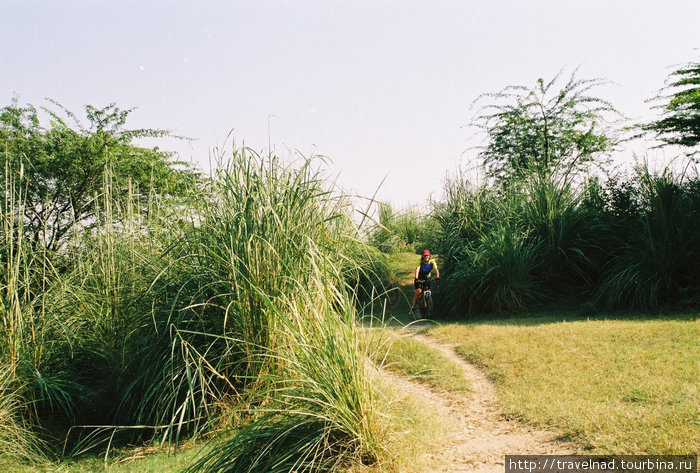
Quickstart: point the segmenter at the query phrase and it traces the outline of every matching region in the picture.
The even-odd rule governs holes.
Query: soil
[[[451,347],[441,344],[424,335],[414,332],[405,335],[436,349],[463,369],[466,378],[472,383],[473,391],[471,398],[436,391],[423,384],[403,378],[397,378],[395,382],[400,383],[403,390],[425,400],[425,404],[433,407],[439,417],[445,419],[445,424],[454,426],[436,451],[429,452],[431,466],[420,473],[504,472],[505,455],[543,454],[573,454],[578,451],[574,445],[558,440],[554,433],[536,429],[512,420],[504,419],[500,414],[495,386],[478,368],[459,357]]]

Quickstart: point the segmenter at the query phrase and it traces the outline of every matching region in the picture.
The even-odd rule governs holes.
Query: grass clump
[[[611,175],[604,181],[598,178],[577,182],[561,181],[552,175],[528,175],[520,181],[500,186],[490,185],[475,186],[462,176],[446,180],[444,201],[435,205],[432,214],[435,231],[430,247],[442,256],[443,290],[436,298],[452,317],[465,318],[486,313],[513,313],[544,308],[551,305],[593,300],[599,310],[629,308],[648,310],[663,307],[696,307],[699,299],[700,282],[695,271],[700,253],[699,226],[700,198],[697,168],[691,161],[681,173],[666,169],[654,174],[645,163],[638,165],[631,176]]]
[[[21,396],[22,389],[16,386],[7,367],[2,367],[0,371],[0,453],[0,465],[21,462],[33,462],[45,459],[42,451],[45,446],[26,419],[28,406]]]
[[[364,377],[363,358],[356,353],[355,310],[364,288],[384,270],[353,222],[350,201],[327,186],[318,159],[303,159],[291,164],[273,156],[263,157],[249,150],[238,150],[207,180],[193,182],[192,199],[162,202],[157,195],[150,196],[147,213],[131,192],[115,192],[111,168],[105,168],[103,191],[97,197],[95,226],[77,227],[60,251],[50,254],[33,250],[23,230],[22,186],[14,184],[12,173],[6,171],[4,188],[14,191],[3,203],[0,249],[1,357],[8,366],[8,382],[3,381],[2,400],[9,413],[0,420],[24,439],[28,456],[33,432],[46,432],[58,458],[63,447],[69,456],[91,451],[111,452],[125,445],[156,439],[170,447],[213,430],[234,430],[237,445],[260,447],[251,437],[265,438],[277,445],[270,461],[317,471],[339,464],[376,462],[381,449],[375,438],[373,388]],[[254,451],[236,447],[233,451],[240,464],[247,463]],[[219,449],[202,464],[210,468],[216,454],[230,455]],[[370,269],[362,266],[364,261],[376,261]],[[291,428],[290,436],[277,437]]]
[[[147,332],[152,339],[138,344],[149,352],[135,357],[130,399],[138,399],[134,411],[143,413],[141,419],[170,426],[171,435],[192,430],[190,425],[208,427],[218,418],[217,405],[233,404],[244,424],[231,441],[227,441],[197,461],[193,471],[321,471],[348,461],[373,462],[378,454],[372,428],[372,388],[364,381],[362,361],[356,353],[353,304],[359,291],[354,283],[365,275],[357,262],[367,260],[363,252],[370,249],[358,239],[347,201],[328,189],[313,160],[304,160],[297,166],[285,165],[276,157],[263,158],[247,150],[240,150],[229,165],[221,170],[209,189],[208,204],[171,250],[173,263],[167,278],[156,282],[177,287],[164,310],[154,313],[155,330]]]
[[[430,334],[455,344],[459,354],[483,367],[496,382],[504,415],[555,430],[577,442],[591,452],[605,454],[685,454],[699,450],[700,426],[697,403],[700,326],[695,318],[684,320],[584,320],[569,322],[528,324],[526,319],[498,321],[460,325],[448,325],[431,330]]]
[[[366,359],[359,349],[353,305],[347,295],[331,289],[323,281],[333,276],[329,261],[310,258],[311,271],[319,276],[311,293],[300,292],[280,308],[269,307],[281,320],[285,340],[274,347],[260,351],[254,360],[262,365],[274,362],[267,373],[259,378],[262,383],[245,401],[256,406],[248,410],[253,417],[231,440],[225,441],[201,457],[188,471],[223,472],[242,472],[335,471],[350,464],[371,464],[379,461],[380,449],[375,432],[374,389],[366,376]]]

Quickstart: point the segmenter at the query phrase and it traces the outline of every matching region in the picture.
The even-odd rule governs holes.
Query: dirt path
[[[407,336],[436,349],[463,369],[466,378],[470,380],[474,390],[472,399],[435,392],[423,384],[401,379],[402,389],[409,390],[413,395],[425,398],[425,402],[431,404],[441,418],[449,419],[455,425],[441,450],[429,453],[436,465],[423,472],[461,473],[466,472],[494,472],[503,473],[505,455],[526,454],[564,454],[577,452],[574,446],[556,440],[554,434],[529,427],[519,423],[502,419],[498,413],[496,390],[490,380],[477,368],[457,356],[449,346],[442,345],[428,337],[417,333],[408,333]]]

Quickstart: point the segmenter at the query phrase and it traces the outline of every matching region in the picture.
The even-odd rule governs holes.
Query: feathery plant
[[[268,300],[268,308],[279,321],[285,341],[272,348],[257,351],[254,361],[270,368],[262,378],[263,384],[241,408],[247,411],[250,404],[258,407],[252,410],[253,418],[231,439],[223,442],[200,457],[187,471],[220,472],[311,472],[332,471],[351,462],[370,464],[376,462],[380,454],[374,406],[374,389],[367,377],[367,358],[360,348],[353,304],[346,288],[329,285],[326,281],[337,279],[343,270],[315,247],[307,267],[310,277],[308,284],[278,303]]]
[[[597,160],[603,160],[606,153],[612,150],[616,143],[614,133],[606,128],[609,118],[621,116],[611,103],[589,94],[591,90],[606,84],[603,79],[577,79],[575,70],[568,80],[559,86],[561,72],[549,81],[538,79],[535,87],[509,86],[498,92],[483,94],[476,99],[475,104],[490,101],[481,107],[471,125],[484,131],[488,137],[487,144],[481,148],[479,155],[482,160],[487,175],[501,183],[526,178],[532,174],[556,176],[561,182],[568,183]]]
[[[378,202],[378,221],[374,225],[369,234],[369,241],[385,254],[400,251],[417,251],[425,245],[428,230],[427,217],[421,214],[420,210],[414,208],[399,212],[395,212],[390,204],[385,202]]]
[[[667,145],[679,145],[686,148],[691,155],[696,154],[700,143],[700,62],[696,60],[680,66],[673,71],[669,76],[663,91],[670,95],[658,96],[653,99],[658,104],[654,107],[662,110],[661,117],[656,121],[642,125],[643,129],[652,132]]]
[[[127,343],[131,347],[125,372],[131,380],[122,397],[121,415],[137,424],[166,426],[163,437],[175,440],[184,432],[196,432],[216,421],[218,406],[227,399],[236,400],[259,388],[266,376],[285,362],[279,357],[261,356],[289,343],[294,332],[334,322],[311,304],[327,297],[313,289],[319,285],[329,291],[348,291],[347,282],[356,281],[362,271],[360,263],[367,260],[369,248],[359,240],[359,233],[351,221],[348,200],[326,188],[325,180],[314,159],[307,159],[293,165],[273,156],[262,157],[247,149],[235,150],[228,165],[219,169],[207,188],[201,213],[176,239],[167,254],[170,264],[153,283],[151,299],[165,301],[142,319],[142,330],[134,331]],[[319,259],[334,270],[319,276],[313,267]],[[290,301],[303,301],[305,305],[290,312]]]

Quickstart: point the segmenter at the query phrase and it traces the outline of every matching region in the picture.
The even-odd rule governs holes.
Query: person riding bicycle
[[[420,264],[417,266],[414,277],[414,287],[416,291],[413,301],[411,311],[415,314],[416,306],[422,294],[424,285],[428,288],[430,287],[428,280],[430,275],[434,270],[436,279],[439,280],[440,276],[439,270],[436,261],[431,258],[431,254],[429,250],[425,249],[422,254]]]

